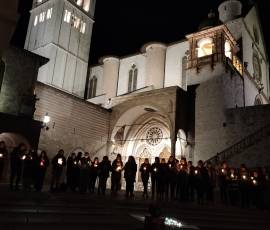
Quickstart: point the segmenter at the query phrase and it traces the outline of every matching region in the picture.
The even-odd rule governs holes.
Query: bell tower
[[[94,21],[95,0],[34,0],[25,43],[25,49],[50,59],[48,63],[39,69],[38,80],[39,81],[80,97],[84,97],[85,84],[86,80],[91,38],[92,34],[92,29]]]

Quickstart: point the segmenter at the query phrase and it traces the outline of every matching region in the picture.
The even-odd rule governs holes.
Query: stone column
[[[166,48],[167,48],[164,44],[160,43],[150,43],[145,45],[142,49],[142,51],[146,53],[146,86],[153,86],[155,90],[156,89],[159,89],[164,87],[165,69]]]

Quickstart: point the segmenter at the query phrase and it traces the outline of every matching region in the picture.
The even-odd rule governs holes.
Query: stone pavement
[[[10,192],[7,185],[0,185],[0,230],[79,230],[94,229],[101,230],[105,229],[120,230],[124,229],[135,230],[143,229],[143,224],[130,215],[133,214],[146,215],[149,204],[153,202],[152,200],[143,200],[140,193],[137,193],[134,200],[128,200],[124,198],[123,193],[116,197],[74,193],[72,192],[58,193],[44,192],[40,193],[34,192]],[[165,216],[173,216],[190,224],[198,226],[202,229],[213,230],[237,229],[242,230],[250,230],[269,229],[270,223],[270,212],[253,209],[245,210],[235,207],[226,206],[218,204],[209,204],[202,206],[190,203],[181,203],[178,201],[165,202],[167,201],[158,201]]]

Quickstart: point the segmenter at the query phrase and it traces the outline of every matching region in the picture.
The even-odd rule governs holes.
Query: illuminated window
[[[64,19],[65,22],[69,23],[71,18],[71,12],[67,10],[65,10]]]
[[[51,8],[47,10],[47,17],[45,18],[50,19],[52,16],[52,8]]]
[[[38,22],[38,16],[35,16],[34,22],[34,26],[36,26]]]
[[[39,22],[43,22],[45,18],[45,12],[41,12],[43,13],[40,13],[39,18]]]
[[[214,54],[213,53],[213,48],[214,44],[213,43],[213,39],[211,38],[204,38],[200,40],[199,40],[197,44],[197,55],[198,57],[202,57],[206,56]]]
[[[82,6],[83,0],[75,0],[77,5],[80,6]]]
[[[137,88],[137,82],[138,70],[136,66],[137,65],[132,65],[131,69],[129,71],[128,87],[128,92],[131,92],[136,90]]]
[[[226,41],[224,45],[224,48],[225,56],[231,59],[232,59],[232,55],[231,46],[229,41]]]
[[[84,34],[85,32],[86,27],[86,23],[82,21],[81,20],[80,28],[80,32]]]
[[[88,0],[84,0],[83,3],[83,9],[88,12],[90,7],[90,2],[92,1]]]

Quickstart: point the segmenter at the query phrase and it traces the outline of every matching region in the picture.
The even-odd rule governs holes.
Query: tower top
[[[242,3],[238,0],[227,0],[225,1],[219,5],[218,9],[219,13],[219,19],[224,23],[225,23],[229,21],[233,20],[240,16],[241,16],[242,12]]]

